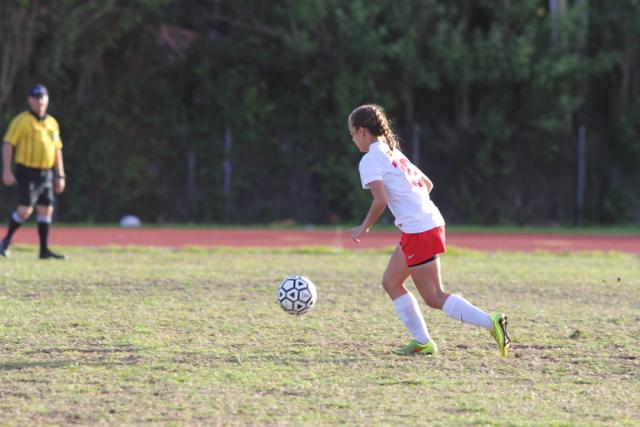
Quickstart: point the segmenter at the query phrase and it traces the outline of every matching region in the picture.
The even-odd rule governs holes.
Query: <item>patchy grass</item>
[[[555,254],[485,253],[455,250],[442,257],[446,287],[488,310],[501,310],[508,313],[514,348],[510,358],[500,358],[487,332],[452,320],[440,312],[423,308],[431,333],[441,349],[437,356],[399,357],[389,351],[409,337],[379,284],[389,252],[352,252],[313,248],[293,250],[187,249],[181,251],[147,248],[71,249],[69,261],[36,261],[34,249],[17,247],[11,259],[0,259],[0,421],[1,425],[114,423],[118,424],[307,425],[640,425],[640,354],[640,259],[636,256],[609,253]],[[274,301],[279,280],[293,273],[305,274],[315,282],[319,293],[317,306],[301,318],[285,314]]]

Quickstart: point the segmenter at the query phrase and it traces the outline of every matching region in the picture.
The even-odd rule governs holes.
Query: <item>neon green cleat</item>
[[[507,330],[507,316],[502,313],[492,313],[490,316],[492,324],[492,327],[490,331],[491,335],[496,341],[498,344],[498,348],[502,356],[507,356],[508,351],[511,347],[511,341],[508,335]]]
[[[429,340],[426,344],[421,344],[414,339],[411,339],[408,343],[403,346],[397,348],[393,350],[394,353],[400,355],[409,355],[417,353],[422,354],[434,354],[438,352],[437,346],[433,340]]]

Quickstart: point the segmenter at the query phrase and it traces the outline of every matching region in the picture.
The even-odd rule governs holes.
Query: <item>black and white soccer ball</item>
[[[294,275],[285,278],[281,283],[278,289],[278,301],[285,312],[296,315],[302,315],[311,309],[315,304],[317,297],[317,291],[315,285],[306,276]]]

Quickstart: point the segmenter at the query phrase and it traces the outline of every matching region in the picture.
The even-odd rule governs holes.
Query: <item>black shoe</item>
[[[8,247],[9,249],[9,244],[6,239],[2,239],[4,240],[0,241],[0,256],[7,257],[9,256],[9,252]]]
[[[44,252],[41,252],[39,258],[42,259],[67,259],[67,256],[62,254],[57,254],[49,250],[48,250]]]

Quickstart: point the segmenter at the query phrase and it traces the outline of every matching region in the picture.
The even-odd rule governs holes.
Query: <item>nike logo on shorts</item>
[[[412,259],[415,255],[415,254],[416,253],[412,254],[406,257],[409,259]]]

